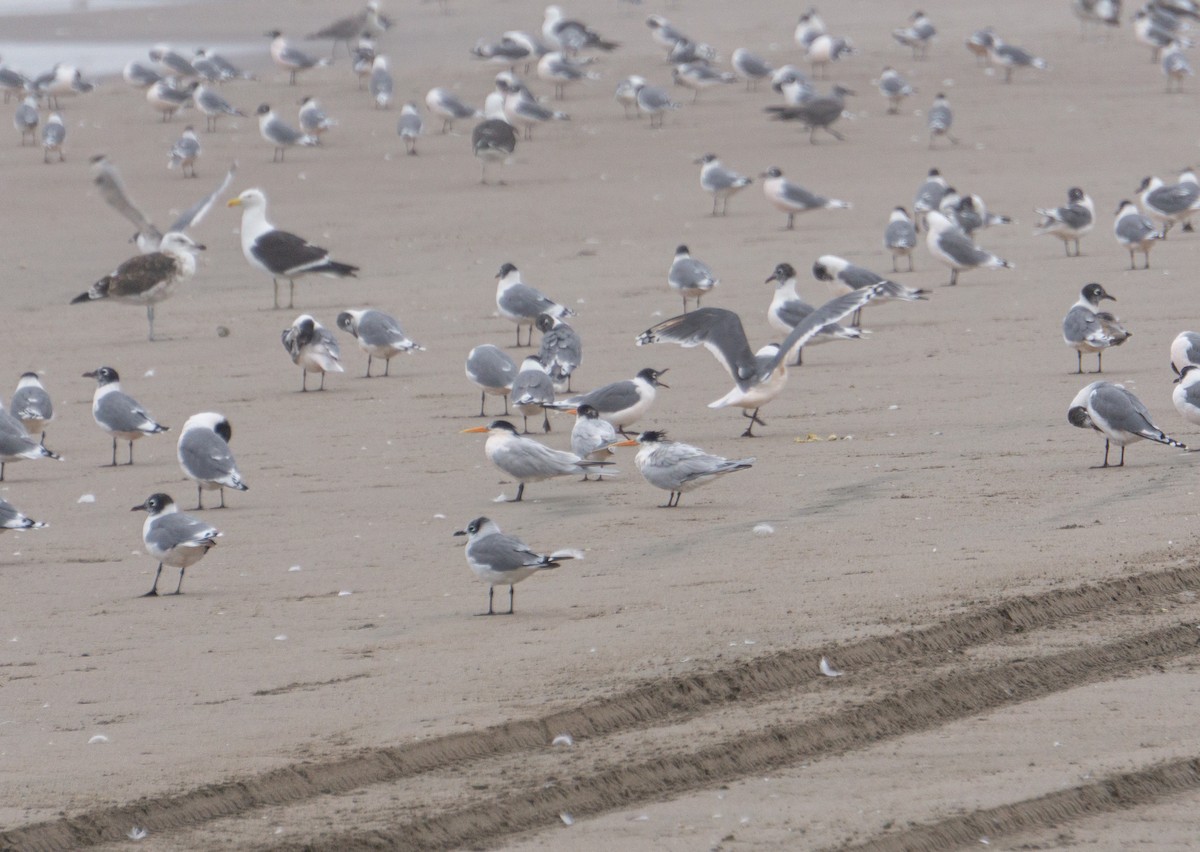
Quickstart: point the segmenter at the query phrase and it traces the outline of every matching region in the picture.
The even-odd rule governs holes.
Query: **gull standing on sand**
[[[672,74],[675,84],[693,90],[693,98],[692,103],[696,103],[700,91],[716,86],[736,82],[736,76],[730,72],[724,72],[716,70],[705,61],[682,62],[674,66]]]
[[[700,260],[692,258],[686,245],[678,245],[673,260],[668,271],[668,285],[682,296],[684,313],[687,312],[688,298],[696,299],[696,307],[699,308],[702,296],[719,284],[719,280],[708,265]]]
[[[544,55],[538,62],[537,71],[539,78],[555,85],[555,99],[564,100],[566,85],[586,79],[593,80],[600,80],[600,74],[585,69],[584,64],[571,60],[560,52],[551,52]]]
[[[1102,372],[1102,354],[1105,349],[1123,344],[1132,335],[1113,314],[1099,310],[1099,303],[1103,300],[1117,301],[1099,283],[1089,283],[1082,288],[1080,297],[1065,316],[1062,325],[1064,342],[1077,351],[1077,374],[1082,374],[1082,353],[1094,353],[1098,356],[1096,373]]]
[[[192,66],[200,77],[209,82],[219,83],[234,79],[253,79],[253,77],[235,66],[226,59],[215,52],[211,52],[203,48],[197,48],[191,61]]]
[[[185,129],[180,137],[174,144],[169,154],[168,168],[172,170],[179,165],[184,177],[196,177],[195,164],[201,153],[201,146],[193,127],[189,125]]]
[[[417,155],[416,145],[418,137],[423,133],[423,121],[416,104],[412,101],[404,104],[397,122],[397,133],[403,141],[408,155]]]
[[[815,133],[817,129],[823,129],[839,141],[844,141],[844,137],[830,126],[842,116],[845,106],[845,96],[855,93],[842,85],[834,85],[830,95],[812,97],[797,105],[787,106],[771,106],[764,109],[776,120],[797,120],[809,131],[810,143],[815,144]]]
[[[508,416],[508,396],[518,371],[516,363],[503,350],[491,344],[483,344],[473,348],[468,355],[465,369],[467,378],[481,390],[479,417],[486,416],[484,406],[487,395],[498,395],[503,397],[505,406],[503,415]]]
[[[762,58],[743,47],[738,47],[731,56],[731,65],[738,76],[745,80],[747,92],[756,89],[759,81],[770,77],[776,70]]]
[[[217,545],[216,539],[223,535],[216,527],[191,516],[179,512],[172,498],[167,494],[160,492],[149,496],[142,504],[132,507],[131,511],[145,511],[148,515],[143,527],[143,541],[148,554],[159,561],[152,588],[143,597],[157,596],[157,584],[164,564],[181,569],[176,591],[170,594],[180,595],[186,568],[196,563],[213,547]]]
[[[887,99],[889,104],[887,114],[898,114],[902,103],[904,99],[914,94],[915,90],[908,81],[903,78],[898,71],[888,66],[882,70],[878,84],[881,95]]]
[[[496,302],[499,314],[517,324],[517,347],[521,347],[520,331],[523,326],[528,328],[527,346],[531,346],[533,328],[539,316],[545,314],[558,318],[564,318],[577,315],[574,311],[554,301],[539,290],[523,282],[519,270],[511,263],[505,262],[500,268],[495,277],[497,279]]]
[[[21,420],[15,415],[4,409],[0,402],[0,481],[4,481],[5,468],[7,464],[23,460],[49,458],[56,460],[61,460],[60,456],[46,448],[44,444],[35,439],[29,434]]]
[[[700,182],[702,189],[713,196],[712,216],[722,215],[726,215],[728,199],[753,182],[751,178],[724,167],[715,154],[708,153],[695,160],[695,164],[701,165]]]
[[[429,90],[426,96],[425,101],[430,111],[442,117],[443,121],[442,132],[444,134],[450,131],[454,120],[483,117],[481,111],[464,103],[448,89],[440,87],[436,87]]]
[[[274,307],[279,308],[278,291],[280,278],[287,280],[289,285],[289,308],[293,308],[295,279],[315,274],[331,278],[357,277],[359,267],[332,260],[327,250],[311,244],[297,235],[278,229],[266,219],[266,196],[260,189],[249,189],[229,201],[227,207],[243,207],[240,235],[243,253],[248,263],[272,275],[274,290]]]
[[[1120,26],[1121,0],[1073,0],[1072,6],[1074,11],[1081,23],[1081,38],[1085,38],[1088,24],[1115,26]]]
[[[1142,208],[1149,217],[1161,226],[1162,239],[1166,239],[1168,232],[1175,224],[1187,222],[1200,208],[1200,185],[1193,180],[1181,181],[1172,185],[1167,185],[1155,175],[1144,178],[1138,189]]]
[[[122,76],[125,82],[132,87],[144,90],[163,79],[163,75],[135,60],[131,60],[123,69]]]
[[[820,79],[827,79],[829,75],[829,68],[831,63],[837,61],[844,55],[852,55],[857,52],[849,39],[823,34],[818,36],[808,45],[806,56],[816,77]]]
[[[1177,376],[1181,375],[1183,368],[1189,365],[1200,366],[1200,332],[1184,331],[1177,335],[1170,346],[1170,357],[1172,369]]]
[[[184,234],[172,231],[163,237],[158,252],[140,254],[123,262],[115,271],[97,281],[85,292],[71,300],[71,304],[107,299],[116,302],[146,306],[149,330],[148,339],[154,341],[155,305],[169,296],[178,285],[191,279],[196,271],[196,259],[193,252],[205,250],[205,246],[194,242]]]
[[[920,301],[929,299],[930,290],[910,288],[892,281],[866,268],[853,264],[841,257],[832,255],[822,255],[813,263],[812,274],[817,280],[831,283],[835,290],[848,293],[868,287],[881,287],[873,300],[878,305],[890,301]],[[851,324],[858,327],[861,319],[861,308],[854,312]]]
[[[273,162],[284,162],[286,149],[295,145],[308,146],[314,146],[319,144],[319,139],[315,136],[304,133],[291,126],[277,116],[268,104],[260,104],[256,112],[258,117],[260,134],[262,138],[273,146]]]
[[[1080,257],[1080,238],[1092,230],[1095,223],[1094,205],[1092,200],[1080,187],[1071,187],[1068,191],[1067,205],[1056,208],[1038,208],[1034,211],[1044,218],[1035,227],[1034,235],[1052,235],[1062,240],[1067,257]],[[1074,242],[1075,252],[1073,256],[1070,247]]]
[[[44,155],[44,163],[50,163],[51,154],[57,153],[59,163],[65,160],[63,148],[66,136],[66,129],[60,114],[56,112],[50,115],[42,129],[41,136]]]
[[[652,130],[655,126],[662,128],[665,111],[679,109],[681,105],[673,101],[667,91],[660,87],[647,85],[644,80],[635,86],[635,102],[638,110],[649,117],[649,125]]]
[[[1017,68],[1030,67],[1040,70],[1048,70],[1049,67],[1045,60],[1030,53],[1022,48],[1005,43],[998,37],[994,37],[988,49],[988,57],[992,64],[1005,69],[1005,83],[1011,83],[1013,71]]]
[[[226,115],[244,117],[245,113],[235,107],[214,89],[201,85],[193,93],[193,99],[197,109],[206,116],[206,132],[216,132],[219,116]]]
[[[246,492],[248,487],[243,480],[228,444],[232,435],[231,426],[227,418],[216,412],[201,412],[190,417],[184,424],[177,446],[177,455],[183,474],[197,484],[197,510],[203,510],[203,490],[220,490],[220,508],[225,508],[224,489],[227,487]]]
[[[542,360],[539,354],[529,354],[524,360],[511,388],[510,395],[514,408],[523,415],[523,427],[522,434],[529,434],[528,425],[528,416],[543,413],[543,432],[551,432],[546,405],[554,403],[555,397],[554,384],[547,371],[547,366]]]
[[[1119,205],[1114,223],[1114,234],[1118,242],[1130,252],[1130,270],[1137,269],[1135,262],[1135,252],[1140,251],[1144,254],[1145,263],[1142,269],[1149,269],[1149,252],[1155,241],[1162,239],[1164,235],[1155,228],[1154,222],[1139,212],[1135,204],[1128,200],[1122,200]]]
[[[639,112],[637,104],[637,96],[638,88],[646,84],[645,79],[637,75],[630,75],[619,82],[614,92],[614,99],[622,105],[626,119],[638,117]]]
[[[595,48],[608,52],[614,50],[619,44],[604,39],[592,29],[580,21],[566,18],[560,6],[550,5],[545,8],[542,30],[543,36],[549,44],[568,54],[574,54],[584,49]]]
[[[298,119],[302,132],[315,139],[317,145],[321,145],[324,133],[338,124],[337,120],[328,116],[318,101],[313,96],[306,96],[301,100],[298,115]]]
[[[797,46],[802,49],[807,49],[816,38],[826,33],[827,28],[824,22],[817,13],[816,8],[811,8],[800,17],[792,35]]]
[[[921,11],[916,11],[910,17],[908,27],[893,30],[892,34],[894,39],[900,44],[911,48],[914,60],[926,58],[929,44],[936,34],[937,30],[927,16]]]
[[[940,93],[936,96],[927,116],[927,126],[930,138],[928,147],[933,150],[935,139],[939,136],[945,136],[952,144],[956,145],[960,142],[950,131],[953,121],[953,112],[945,95]]]
[[[1172,399],[1176,409],[1183,418],[1192,425],[1200,426],[1200,366],[1189,364],[1183,367],[1172,394]]]
[[[552,121],[566,121],[571,118],[567,113],[547,108],[532,97],[523,85],[514,85],[498,78],[497,85],[500,91],[504,95],[503,106],[504,117],[511,125],[523,127],[523,138],[532,142],[532,127]]]
[[[803,187],[784,178],[781,169],[773,166],[762,174],[764,195],[773,206],[787,215],[786,230],[792,230],[794,226],[794,216],[798,213],[821,209],[850,209],[852,205],[848,202],[827,198],[811,192]]]
[[[495,615],[493,604],[494,588],[498,585],[509,585],[509,616],[514,613],[514,585],[537,572],[558,567],[564,561],[583,558],[583,553],[573,550],[560,550],[547,555],[538,554],[518,538],[503,534],[496,523],[485,517],[478,517],[470,522],[464,530],[455,531],[454,536],[468,536],[465,552],[468,564],[474,574],[489,586],[489,606],[487,612],[479,615]]]
[[[6,500],[0,498],[0,532],[7,530],[39,529],[47,527],[48,523],[36,521],[28,517]]]
[[[602,461],[612,455],[619,439],[615,428],[612,424],[600,417],[599,412],[592,405],[582,404],[576,410],[576,421],[571,432],[571,450],[579,457],[587,460]],[[584,476],[585,482],[590,476],[585,470]]]
[[[505,99],[504,95],[497,91],[488,95],[485,104],[485,119],[474,127],[471,139],[474,156],[481,161],[481,183],[487,184],[486,176],[488,164],[492,162],[506,162],[514,153],[517,143],[517,137],[515,129],[508,119],[504,109]]]
[[[182,88],[178,87],[175,82],[175,78],[163,78],[149,87],[146,91],[146,99],[149,104],[161,113],[163,122],[169,121],[173,115],[185,106],[193,99],[195,91],[198,87],[198,83],[194,82]]]
[[[330,59],[318,59],[290,45],[280,31],[274,30],[264,34],[272,39],[269,50],[273,62],[280,68],[289,72],[289,84],[295,86],[298,72],[319,66],[325,66],[330,64]]]
[[[579,406],[586,404],[596,409],[599,415],[608,421],[624,435],[626,426],[631,425],[645,415],[657,397],[657,389],[670,387],[658,379],[667,371],[644,368],[632,379],[613,382],[584,394],[577,395],[554,405],[557,409],[577,412]]]
[[[914,223],[903,206],[898,206],[893,209],[884,233],[884,247],[892,254],[893,272],[899,272],[897,265],[897,258],[902,256],[908,258],[908,272],[913,272],[913,263],[912,256],[917,243],[917,235]]]
[[[337,314],[336,323],[339,328],[355,337],[360,349],[369,356],[365,378],[370,378],[372,358],[379,357],[385,360],[384,377],[388,376],[390,361],[397,354],[425,351],[425,347],[416,343],[408,337],[395,317],[382,311],[374,309],[357,310],[351,309]]]
[[[801,298],[796,290],[797,278],[794,268],[789,263],[779,263],[764,283],[775,283],[775,291],[767,312],[768,324],[786,337],[816,308]],[[811,346],[837,339],[861,339],[867,331],[853,327],[847,327],[837,322],[831,322],[822,327],[807,344]],[[802,365],[803,348],[800,348],[793,366]]]
[[[166,75],[181,78],[193,78],[199,76],[193,64],[185,57],[167,44],[157,44],[148,51],[149,58],[161,68]]]
[[[988,60],[988,52],[995,39],[994,30],[989,26],[974,32],[965,39],[965,45],[968,50],[976,58],[976,65],[985,65]]]
[[[340,359],[340,348],[334,336],[310,315],[302,314],[296,318],[292,325],[281,332],[281,340],[284,347],[288,352],[294,364],[302,367],[302,393],[307,391],[307,375],[309,371],[321,374],[321,382],[318,390],[323,391],[325,374],[329,372],[344,372]]]
[[[931,168],[926,178],[919,187],[914,198],[914,215],[921,224],[925,226],[925,218],[929,211],[939,209],[942,200],[950,189],[948,183],[937,168]]]
[[[13,120],[14,127],[21,135],[21,146],[25,148],[27,138],[30,145],[36,142],[36,130],[40,120],[38,109],[38,99],[33,95],[28,95],[16,109]]]
[[[543,335],[540,344],[538,356],[546,367],[556,391],[571,393],[570,383],[573,372],[580,365],[582,357],[582,341],[577,332],[568,324],[561,319],[548,314],[540,314],[534,324]]]
[[[45,425],[54,419],[53,401],[35,372],[25,372],[20,376],[17,387],[10,402],[10,414],[18,420],[30,435],[40,432],[40,442],[45,443]]]
[[[641,446],[634,460],[645,479],[651,485],[670,492],[668,502],[659,508],[677,508],[683,492],[692,490],[723,475],[750,468],[756,461],[754,457],[732,460],[709,454],[695,446],[668,440],[665,431],[643,431],[636,439],[619,442],[616,446]]]
[[[1176,92],[1182,94],[1184,79],[1195,74],[1184,52],[1182,44],[1178,41],[1172,41],[1163,52],[1160,62],[1163,73],[1166,78],[1166,93]]]
[[[955,223],[935,209],[927,214],[928,230],[926,242],[927,247],[934,258],[951,269],[950,287],[956,285],[959,272],[982,268],[993,269],[1014,268],[1013,264],[977,246],[971,238]]]
[[[573,453],[553,449],[518,434],[514,426],[506,420],[495,420],[487,426],[478,426],[463,430],[462,433],[488,433],[488,438],[485,445],[485,453],[488,459],[502,471],[518,481],[518,489],[515,498],[506,502],[522,502],[525,484],[532,482],[538,482],[555,477],[582,474],[590,470],[601,475],[616,475],[616,471],[600,470],[613,463],[606,461],[586,461]]]
[[[388,61],[385,56],[377,55],[373,60],[371,73],[368,80],[368,91],[372,98],[377,109],[386,109],[390,102],[394,89],[394,82],[392,76],[388,70]]]
[[[1068,422],[1080,428],[1091,428],[1105,436],[1105,455],[1102,467],[1110,467],[1108,460],[1110,443],[1121,447],[1120,460],[1116,466],[1123,466],[1126,445],[1145,439],[1186,450],[1186,446],[1167,435],[1151,421],[1149,411],[1139,399],[1121,385],[1103,381],[1096,381],[1086,386],[1075,396],[1068,410]]]
[[[129,446],[128,466],[133,464],[133,442],[144,436],[168,431],[170,427],[159,424],[140,403],[121,390],[119,375],[114,368],[103,366],[95,370],[84,373],[83,377],[96,379],[97,387],[94,393],[92,409],[93,417],[98,426],[112,437],[112,467],[117,465],[117,439],[126,440]]]
[[[635,342],[639,345],[661,342],[675,343],[687,348],[703,345],[730,373],[735,385],[725,396],[709,404],[708,408],[739,407],[750,422],[742,436],[753,437],[753,424],[766,425],[758,416],[759,410],[778,396],[787,383],[787,360],[825,327],[860,308],[886,291],[882,284],[833,298],[811,313],[789,334],[782,345],[768,344],[755,353],[751,351],[740,317],[734,312],[717,308],[704,308],[662,321],[639,335]]]

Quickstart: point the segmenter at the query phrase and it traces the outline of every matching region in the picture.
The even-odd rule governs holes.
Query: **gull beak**
[[[208,248],[202,244],[194,243],[193,248],[200,251],[204,251]]]
[[[139,505],[132,507],[130,511],[145,511],[145,505],[140,503]]]
[[[612,446],[620,447],[635,446],[638,444],[637,440],[633,439],[622,441],[615,444]]]
[[[459,530],[454,532],[452,535],[455,536],[466,536],[468,533],[464,530]]]
[[[1100,300],[1111,300],[1115,302],[1116,298],[1112,296],[1107,293],[1100,296]]]
[[[241,206],[242,202],[241,202],[240,198],[232,198],[227,203],[227,207],[234,207]]]
[[[1175,377],[1177,378],[1173,380],[1173,384],[1177,384],[1181,383],[1183,377],[1182,375]]]
[[[476,426],[467,429],[461,430],[459,434],[472,433],[487,433],[490,429],[486,426]]]
[[[94,370],[93,371],[85,372],[81,377],[90,378],[96,378],[98,372]]]

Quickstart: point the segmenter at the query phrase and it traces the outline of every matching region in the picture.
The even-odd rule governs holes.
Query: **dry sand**
[[[798,8],[762,1],[637,6],[609,1],[571,10],[623,44],[563,105],[573,116],[521,143],[500,187],[480,187],[467,125],[421,138],[419,157],[404,157],[394,110],[374,111],[343,61],[292,86],[256,53],[260,81],[227,85],[226,95],[248,112],[265,100],[290,118],[300,95],[315,94],[341,122],[322,150],[295,150],[278,166],[248,117],[205,136],[197,181],[166,170],[166,150],[195,112],[165,123],[119,80],[67,105],[68,162],[43,167],[39,150],[3,145],[6,400],[22,370],[39,369],[59,408],[46,442],[67,460],[11,465],[0,493],[51,528],[2,539],[4,707],[0,727],[0,847],[75,848],[146,826],[145,849],[438,845],[597,849],[812,848],[875,840],[914,845],[909,827],[1000,807],[988,830],[962,829],[999,845],[1191,846],[1197,772],[1164,778],[1130,811],[1099,803],[1038,809],[1037,798],[1196,754],[1189,731],[1195,697],[1195,457],[1153,444],[1131,446],[1124,470],[1096,470],[1102,441],[1066,423],[1066,406],[1082,384],[1058,326],[1085,281],[1102,281],[1135,336],[1105,359],[1106,377],[1135,389],[1167,432],[1200,442],[1171,408],[1167,346],[1191,326],[1197,236],[1176,233],[1153,250],[1151,271],[1133,273],[1111,234],[1111,213],[1149,172],[1169,177],[1196,154],[1195,91],[1171,97],[1129,27],[1083,42],[1067,2],[926,3],[942,35],[918,63],[888,37],[910,8],[876,0],[821,7],[828,24],[860,47],[833,75],[857,91],[841,144],[765,119],[773,94],[726,86],[667,116],[662,132],[623,117],[611,90],[629,72],[670,81],[642,19],[657,10],[727,54],[745,44],[779,63],[801,59],[790,40]],[[757,455],[754,469],[690,494],[671,512],[624,455],[615,481],[534,483],[522,505],[493,502],[516,487],[486,462],[475,426],[478,394],[462,375],[465,353],[484,341],[512,347],[513,326],[495,315],[493,274],[504,260],[577,310],[586,353],[576,386],[588,388],[656,366],[670,384],[644,423],[723,455]],[[829,295],[806,271],[825,252],[888,270],[880,239],[891,207],[906,204],[931,165],[1018,222],[979,235],[1016,270],[966,273],[956,289],[922,246],[904,284],[934,289],[931,301],[867,309],[868,341],[814,347],[752,441],[736,412],[707,410],[730,380],[703,350],[633,346],[635,335],[680,307],[664,280],[675,245],[685,241],[723,280],[705,303],[738,311],[753,345],[769,340],[767,275],[778,261],[794,263],[813,302]],[[363,267],[359,281],[299,283],[296,311],[270,311],[270,282],[240,257],[236,212],[219,207],[194,233],[210,247],[194,280],[158,309],[159,342],[147,343],[141,308],[67,301],[130,254],[129,229],[89,188],[87,157],[110,154],[138,202],[160,221],[204,192],[236,157],[239,188],[263,187],[274,219]],[[160,489],[193,506],[172,447],[184,419],[218,409],[233,421],[233,447],[251,490],[204,516],[225,530],[221,545],[189,573],[184,596],[141,600],[156,565],[141,549],[135,504]],[[541,2],[395,3],[386,8],[401,24],[386,40],[401,102],[443,84],[478,102],[496,70],[467,56],[477,36],[540,26]],[[8,38],[204,43],[249,41],[274,26],[302,34],[334,17],[334,3],[270,1],[6,20]],[[364,380],[365,356],[342,334],[345,375],[330,376],[324,393],[301,394],[278,334],[302,310],[331,326],[338,310],[366,304],[394,312],[428,351],[395,361],[389,379]],[[482,513],[538,548],[581,547],[588,557],[520,586],[515,618],[474,618],[486,601],[451,533]],[[693,159],[709,150],[748,174],[777,164],[795,181],[854,203],[853,210],[805,215],[792,233],[753,185],[713,219]],[[119,369],[128,390],[174,431],[139,442],[135,466],[108,469],[109,441],[90,420],[91,383],[79,374],[106,363]],[[1095,197],[1099,223],[1076,261],[1054,239],[1030,237],[1034,206],[1059,205],[1072,184]],[[984,24],[1050,59],[1050,73],[1020,73],[1009,87],[975,66],[961,39]],[[940,90],[952,98],[961,146],[928,151],[919,111]],[[871,80],[890,63],[921,89],[900,116],[888,116]],[[571,418],[556,415],[549,443],[565,447]],[[835,681],[815,674],[822,653],[847,672]],[[1122,585],[1131,574],[1175,572]]]

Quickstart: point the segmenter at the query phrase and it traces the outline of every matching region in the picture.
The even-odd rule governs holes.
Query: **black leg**
[[[522,502],[523,496],[524,482],[519,483],[517,494],[515,498],[508,502]]]
[[[481,407],[479,415],[481,417],[485,417],[484,405],[486,396],[486,392],[481,391]]]
[[[129,454],[128,463],[131,466],[133,463],[133,442],[131,439],[128,443]]]
[[[195,510],[202,510],[203,508],[202,492],[203,490],[201,486],[197,484],[197,492],[198,504]]]
[[[1076,374],[1082,374],[1082,355],[1081,351],[1077,351],[1077,369]]]
[[[372,356],[368,353],[368,362],[366,374],[365,378],[370,378],[371,374]]]
[[[172,594],[176,595],[180,595],[185,572],[186,568],[182,566],[180,573],[176,591]]]
[[[117,440],[114,436],[112,446],[112,466],[117,466]]]
[[[143,597],[148,597],[157,596],[157,583],[161,574],[162,568],[162,563],[160,562],[158,566],[151,590],[143,595]]]
[[[514,614],[514,586],[510,584],[509,591],[510,604],[509,609],[507,614],[511,615]]]
[[[488,599],[488,611],[479,615],[489,616],[494,615],[493,602],[494,590],[494,586],[489,586]]]
[[[220,499],[220,503],[219,508],[223,509],[226,508],[224,498],[224,490],[223,486],[219,488]]]

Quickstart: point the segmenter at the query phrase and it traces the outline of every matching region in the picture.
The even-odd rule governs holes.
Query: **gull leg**
[[[489,603],[487,612],[479,614],[477,615],[489,616],[494,615],[493,603],[494,589],[493,585],[489,587],[488,599]]]
[[[368,353],[368,362],[366,374],[365,378],[371,378],[371,372],[372,356]]]
[[[509,416],[508,403],[508,396],[506,393],[503,397],[504,405],[504,416]]]
[[[509,590],[510,606],[507,614],[511,615],[514,614],[514,586],[510,584]]]
[[[307,391],[306,383],[307,375],[307,370],[302,368],[302,393]]]
[[[517,496],[512,500],[507,502],[521,502],[523,498],[524,482],[520,482],[518,487]]]
[[[181,570],[178,582],[176,591],[170,594],[176,595],[180,595],[185,572],[186,568],[181,568]]]
[[[154,323],[154,306],[151,304],[147,306],[147,314],[149,326],[149,341],[154,341],[154,331],[153,327]]]
[[[1096,373],[1102,373],[1102,351],[1099,352],[1097,352],[1097,368]]]
[[[133,442],[131,439],[128,443],[129,455],[127,464],[131,466],[133,463]]]
[[[956,286],[957,282],[957,277],[958,269],[952,269],[950,282],[948,286]]]
[[[226,508],[224,498],[224,488],[222,485],[219,489],[220,499],[220,503],[219,508],[223,509]]]
[[[143,595],[141,597],[148,597],[157,596],[157,583],[161,574],[162,568],[162,563],[160,562],[158,566],[151,590]]]
[[[203,510],[202,490],[201,486],[197,484],[197,492],[198,504],[195,510]]]
[[[288,308],[292,310],[294,303],[294,279],[289,278],[289,303]]]
[[[486,392],[481,391],[481,407],[479,415],[481,417],[486,417],[484,407],[486,396]]]
[[[274,309],[279,309],[280,305],[278,299],[278,279],[273,276],[274,296],[274,303],[273,305]]]
[[[324,390],[324,380],[326,375],[325,371],[321,371],[321,379],[319,388],[320,392]]]

